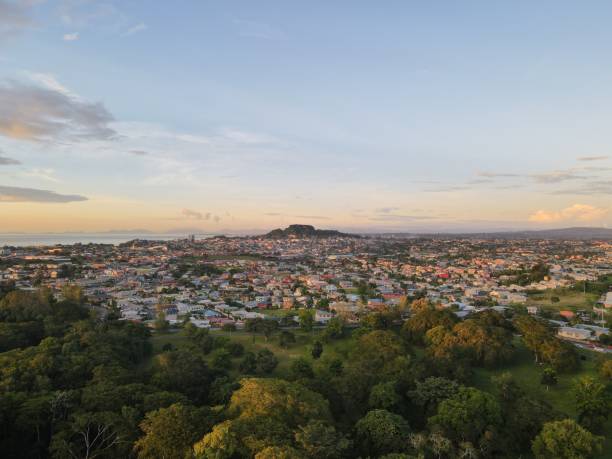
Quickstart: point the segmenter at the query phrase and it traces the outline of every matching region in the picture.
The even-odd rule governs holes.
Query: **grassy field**
[[[529,294],[526,306],[538,306],[549,311],[570,310],[575,311],[580,309],[590,311],[600,296],[596,294],[590,293],[586,294],[568,289],[549,289],[539,293]],[[552,303],[551,297],[557,297],[561,301]]]
[[[246,351],[256,352],[261,349],[266,348],[273,352],[280,362],[271,376],[286,376],[293,361],[300,357],[312,358],[310,354],[312,343],[317,340],[322,331],[318,330],[308,333],[295,329],[296,342],[285,348],[279,345],[278,333],[267,340],[260,334],[254,334],[241,331],[232,332],[214,331],[209,332],[213,337],[224,336],[243,345]],[[174,333],[156,334],[151,338],[154,354],[160,353],[165,344],[171,344],[178,349],[188,345],[188,340],[183,331]],[[350,349],[350,342],[347,338],[324,344],[323,357],[346,357]],[[237,375],[236,369],[241,357],[232,359],[232,370],[230,374]]]
[[[600,355],[593,352],[579,350],[580,355],[584,358],[580,370],[576,373],[558,375],[558,384],[548,390],[540,384],[542,368],[536,364],[530,351],[517,340],[517,355],[514,362],[501,368],[492,370],[479,368],[475,369],[473,383],[475,387],[491,392],[495,391],[492,378],[506,372],[511,373],[515,379],[528,393],[537,398],[547,401],[557,410],[573,418],[576,416],[576,411],[571,393],[571,389],[574,379],[585,376],[592,376],[599,378],[597,371],[597,363]],[[609,419],[605,427],[604,435],[606,439],[604,449],[605,453],[599,458],[612,458],[612,419]]]

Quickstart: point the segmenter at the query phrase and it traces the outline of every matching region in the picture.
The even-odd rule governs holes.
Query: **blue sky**
[[[0,231],[200,228],[211,231],[265,229],[296,222],[358,230],[439,230],[611,225],[612,161],[610,120],[612,113],[612,5],[608,2],[410,2],[162,1],[0,0],[0,147],[0,212],[9,217],[0,222]]]

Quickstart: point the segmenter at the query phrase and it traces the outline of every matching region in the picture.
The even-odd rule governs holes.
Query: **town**
[[[119,245],[84,244],[44,247],[5,247],[0,250],[0,282],[18,289],[33,291],[43,286],[60,295],[64,285],[79,285],[91,307],[100,314],[106,314],[110,308],[117,308],[123,320],[140,321],[149,325],[179,328],[189,321],[196,327],[216,329],[231,325],[241,330],[249,319],[273,319],[285,326],[298,326],[302,309],[311,311],[315,324],[323,327],[331,318],[340,317],[349,326],[356,326],[369,313],[396,309],[404,319],[409,315],[408,302],[424,298],[439,308],[448,308],[461,319],[489,308],[507,316],[520,311],[543,318],[556,328],[559,337],[600,352],[610,352],[609,326],[612,320],[612,292],[608,290],[612,276],[612,245],[609,241],[515,240],[375,237],[334,234],[318,237],[281,233],[250,237],[217,237],[168,241],[133,240]]]

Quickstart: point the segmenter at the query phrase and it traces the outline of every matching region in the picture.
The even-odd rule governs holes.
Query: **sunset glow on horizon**
[[[301,5],[282,2],[159,2],[151,9],[146,2],[0,1],[0,232],[40,232],[128,230],[250,233],[300,223],[352,231],[472,231],[612,225],[612,90],[609,82],[612,4],[595,1],[587,9],[578,4],[553,2],[494,4],[488,2],[419,4],[407,2],[305,2]]]

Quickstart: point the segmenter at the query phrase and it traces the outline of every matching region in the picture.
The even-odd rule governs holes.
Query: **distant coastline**
[[[25,247],[30,246],[43,246],[60,244],[65,245],[75,244],[79,243],[84,244],[92,243],[97,244],[111,244],[115,245],[135,239],[152,240],[169,240],[180,239],[188,237],[190,233],[171,233],[131,232],[122,233],[120,232],[102,232],[98,233],[0,233],[0,247],[5,246]],[[195,233],[196,238],[206,238],[212,236],[211,234],[199,234]]]

